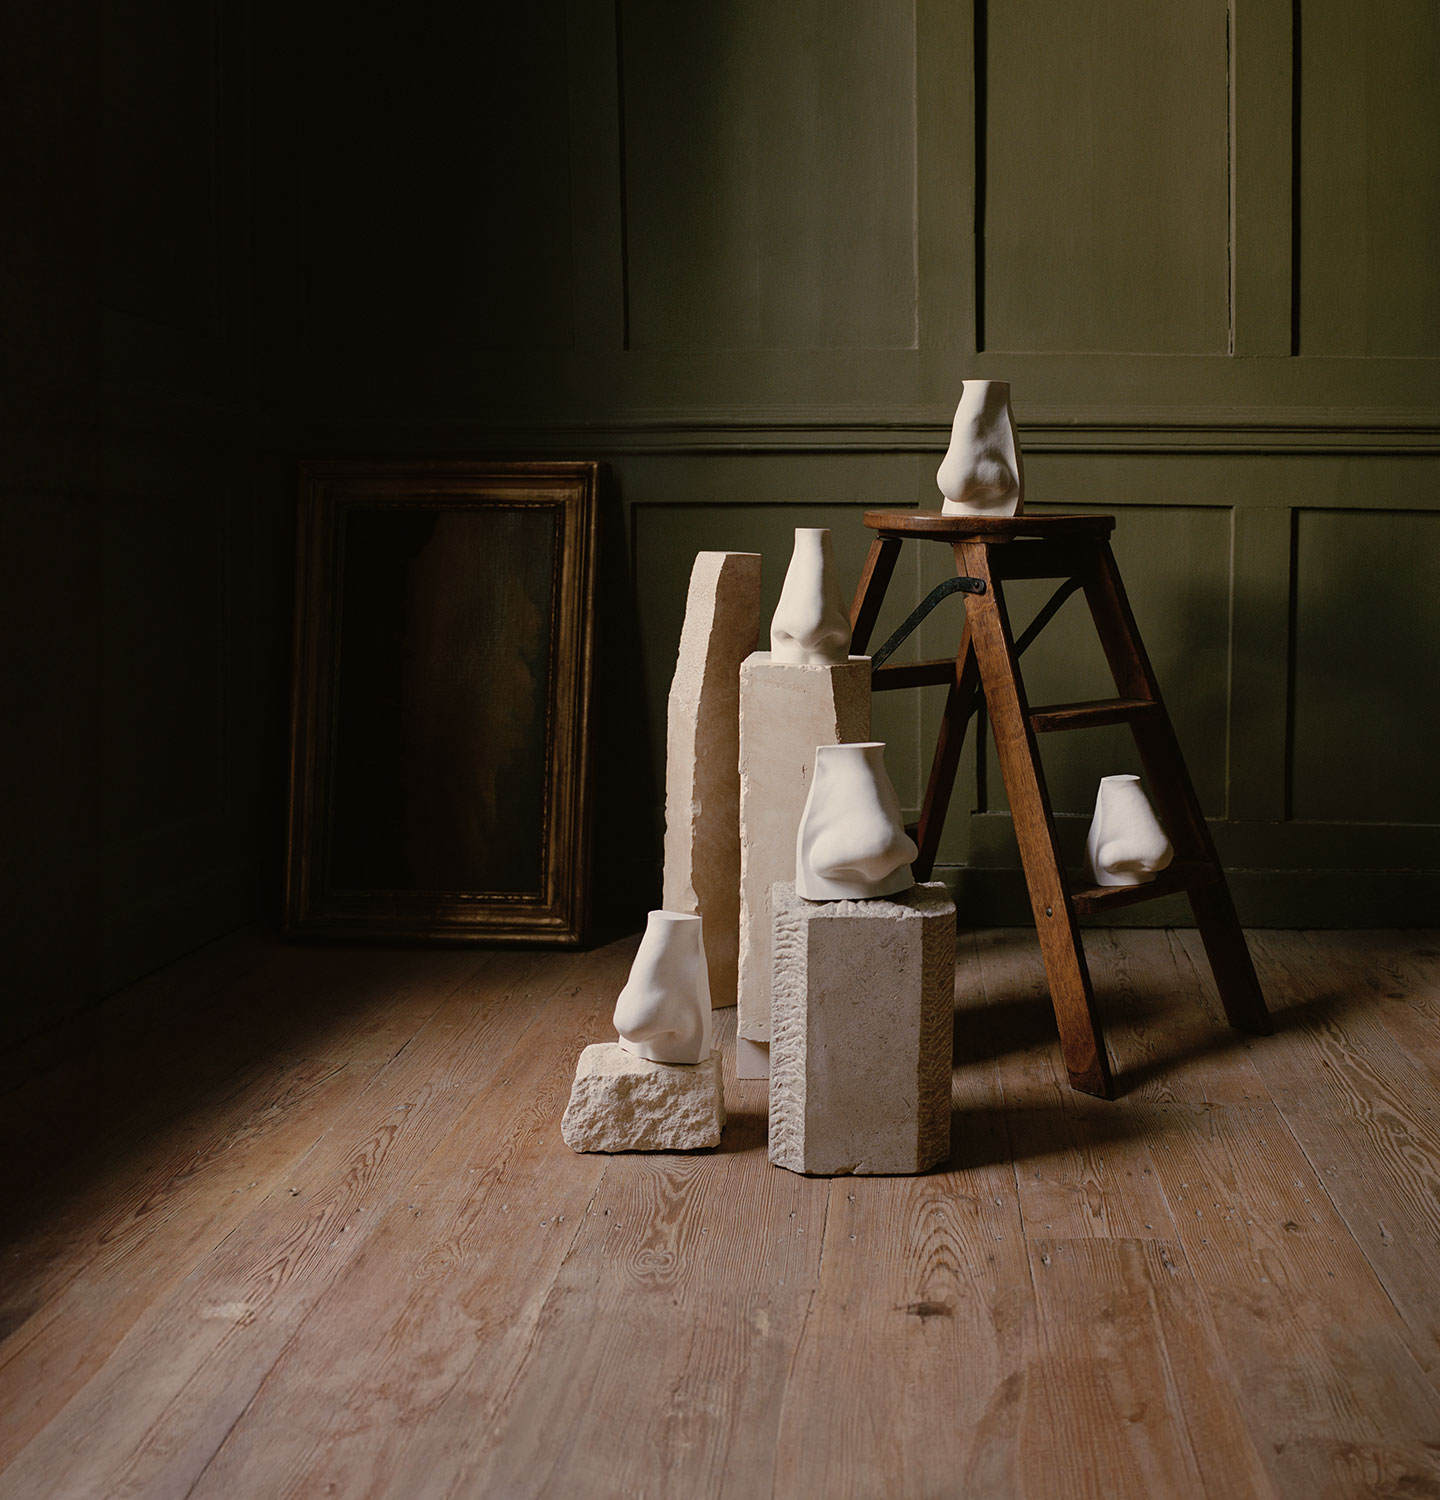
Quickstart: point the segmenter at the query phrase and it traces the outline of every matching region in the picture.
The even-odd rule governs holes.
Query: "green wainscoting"
[[[451,10],[412,23],[361,8],[338,29],[324,7],[304,6],[268,65],[282,110],[266,122],[294,157],[295,191],[272,220],[276,247],[295,248],[277,305],[289,319],[282,382],[304,453],[586,455],[613,465],[628,533],[645,705],[637,734],[656,756],[689,567],[698,549],[763,551],[768,615],[797,525],[830,525],[847,581],[860,566],[866,505],[935,504],[934,475],[964,378],[1011,381],[1032,504],[1118,512],[1117,553],[1245,917],[1259,923],[1432,923],[1440,906],[1440,804],[1433,751],[1440,714],[1440,285],[1433,248],[1440,243],[1440,23],[1429,0],[1356,7],[1337,0],[1200,0],[1069,5],[1031,0],[794,0],[686,8],[654,0],[542,0],[505,19]],[[1024,920],[1003,793],[986,750],[970,748],[941,856],[973,918]],[[1098,776],[1136,764],[1124,731],[1097,729],[1044,747],[1064,836],[1078,847]],[[1032,696],[1064,700],[1104,686],[1082,606],[1070,604],[1033,655]],[[884,700],[875,720],[904,801],[919,801],[940,702],[933,691]],[[943,549],[905,560],[889,602],[895,619],[949,569]],[[660,802],[635,790],[635,859],[654,863]],[[932,655],[954,644],[955,612],[938,611],[915,648]],[[1124,913],[1129,920],[1175,917],[1159,904]]]

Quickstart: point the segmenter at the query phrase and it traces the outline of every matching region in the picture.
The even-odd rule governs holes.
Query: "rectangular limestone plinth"
[[[796,896],[792,883],[777,884],[772,892],[774,941],[768,1159],[793,1171],[816,1175],[921,1173],[949,1155],[955,961],[955,908],[942,882],[920,884],[896,897],[858,901],[812,902]]]
[[[562,1121],[562,1139],[577,1152],[694,1150],[718,1146],[725,1120],[720,1051],[713,1051],[706,1061],[693,1065],[659,1063],[633,1055],[616,1043],[589,1044],[580,1055],[570,1099]]]
[[[768,652],[755,652],[746,659],[740,670],[740,862],[739,1037],[758,1044],[769,1044],[771,1033],[771,919],[768,893],[775,882],[794,881],[796,836],[810,786],[816,745],[864,741],[870,737],[870,660],[856,656],[841,664],[775,663]],[[742,1075],[763,1077],[763,1050],[755,1048]]]

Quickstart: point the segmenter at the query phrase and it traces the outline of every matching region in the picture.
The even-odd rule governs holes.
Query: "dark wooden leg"
[[[982,543],[966,542],[955,545],[958,571],[987,581],[986,593],[966,595],[967,622],[1011,810],[1060,1035],[1062,1052],[1072,1088],[1106,1098],[1112,1097],[1112,1075],[1095,1012],[1092,986],[1068,892],[1060,850],[1003,600],[989,567],[988,548]]]
[[[928,880],[932,872],[968,726],[978,701],[979,673],[967,620],[957,654],[955,679],[950,685],[916,833],[919,855],[911,867],[918,881]]]
[[[1220,997],[1230,1024],[1237,1030],[1263,1035],[1272,1033],[1273,1024],[1226,881],[1222,872],[1214,883],[1192,888],[1188,894]]]
[[[1244,1031],[1269,1034],[1271,1021],[1221,865],[1178,742],[1146,654],[1109,544],[1103,544],[1085,578],[1085,594],[1119,694],[1127,697],[1148,698],[1160,705],[1161,711],[1131,725],[1156,807],[1179,857],[1209,867],[1210,879],[1189,889],[1190,900],[1225,1012],[1232,1026]]]
[[[851,615],[852,638],[851,654],[864,655],[897,561],[901,543],[899,538],[878,536],[872,540],[852,604]]]

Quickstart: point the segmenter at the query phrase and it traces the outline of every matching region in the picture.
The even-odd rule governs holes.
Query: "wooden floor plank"
[[[181,1474],[191,1484],[258,1387],[295,1325],[336,1278],[404,1187],[410,1173],[443,1138],[468,1101],[468,1091],[498,1063],[535,1017],[539,1000],[521,978],[519,995],[500,994],[478,1012],[470,996],[453,997],[426,1023],[433,1044],[406,1049],[378,1074],[296,1166],[291,1181],[275,1184],[217,1247],[201,1259],[173,1294],[153,1304],[129,1327],[101,1368],[65,1405],[56,1419],[23,1449],[5,1476],[19,1494],[45,1494],[58,1477],[78,1493],[139,1496]]]
[[[142,980],[34,1041],[50,1054],[47,1067],[31,1069],[26,1047],[7,1060],[6,1076],[21,1080],[0,1090],[0,1125],[7,1141],[24,1144],[0,1160],[0,1215],[8,1224],[14,1203],[32,1198],[34,1186],[50,1184],[58,1164],[70,1172],[93,1159],[107,1159],[165,1121],[180,1116],[254,1056],[270,1051],[277,1032],[267,1024],[267,1000],[294,1003],[296,980],[303,974],[321,982],[333,965],[323,953],[282,943],[275,936],[248,929],[217,942]]]
[[[1026,1232],[1049,1237],[1163,1237],[1170,1232],[1169,1214],[1142,1145],[1135,1144],[1141,1129],[1135,1100],[1103,1101],[1071,1090],[1052,1027],[1042,1021],[1048,1007],[1048,989],[1038,948],[1028,935],[984,934],[977,943],[987,1003],[1010,1022],[1007,1035],[1002,1025],[1001,1086],[1009,1146]]]
[[[284,950],[323,1029],[314,1049],[302,1049],[308,1038],[289,1032],[192,1106],[143,1137],[111,1140],[102,1153],[90,1153],[49,1185],[44,1216],[7,1234],[4,1253],[5,1287],[0,1296],[0,1316],[8,1333],[99,1254],[116,1255],[137,1235],[149,1235],[157,1217],[194,1213],[196,1194],[212,1200],[243,1197],[266,1172],[265,1162],[291,1150],[301,1114],[336,1108],[336,1086],[367,1077],[409,1040],[454,985],[485,968],[492,956],[452,954],[427,969],[424,984],[416,984],[413,957],[378,965],[373,955],[350,954],[325,966],[321,982],[295,949]],[[168,1060],[177,1071],[191,1065],[186,1048],[179,1048]],[[262,1024],[252,1013],[252,1030]]]
[[[814,1288],[821,1252],[828,1185],[770,1169],[760,1146],[741,1151],[683,1157],[618,1155],[607,1163],[602,1182],[544,1310],[524,1369],[507,1394],[499,1419],[440,1494],[573,1495],[577,1475],[587,1475],[596,1495],[762,1496],[769,1493],[780,1404],[793,1351]],[[743,1219],[728,1211],[739,1196],[751,1206]]]
[[[1434,1387],[1440,1389],[1440,1163],[1426,1154],[1398,1158],[1376,1148],[1372,1139],[1353,1130],[1327,1112],[1285,1108],[1283,1118],[1404,1325],[1404,1342]]]
[[[1408,1348],[1400,1318],[1275,1106],[1167,1106],[1150,1145],[1152,1158],[1170,1202],[1179,1245],[1202,1296],[1207,1320],[1227,1363],[1249,1431],[1279,1494],[1323,1497],[1440,1492],[1440,1403]]]
[[[1354,985],[1352,999],[1375,1017],[1414,1062],[1428,1073],[1432,1084],[1440,1086],[1440,965],[1433,956],[1436,950],[1421,943],[1406,943],[1401,934],[1360,934],[1307,933],[1304,940],[1321,955],[1326,967],[1346,974]]]
[[[10,1090],[10,1122],[47,1136],[42,1161],[19,1164],[42,1191],[14,1200],[0,1298],[13,1323],[0,1344],[0,1497],[264,1499],[286,1496],[460,1497],[927,1496],[1403,1497],[1440,1496],[1440,947],[1435,933],[1251,935],[1276,1034],[1242,1039],[1229,1032],[1195,934],[1109,928],[1086,934],[1099,1005],[1123,1093],[1111,1104],[1069,1090],[1032,931],[963,932],[957,954],[951,1161],[922,1178],[807,1180],[767,1164],[765,1083],[733,1077],[734,1011],[717,1013],[731,1123],[715,1153],[603,1157],[570,1153],[557,1129],[579,1047],[603,1037],[635,940],[585,954],[295,948],[243,934],[146,981],[53,1076],[59,1095]],[[77,1082],[97,1088],[85,1123],[46,1135]]]
[[[1216,993],[1207,960],[1196,962],[1167,929],[1101,929],[1086,932],[1086,948],[1099,1003],[1116,1052],[1117,1083],[1126,1100],[1241,1102],[1269,1097],[1250,1062],[1248,1037],[1231,1029]]]
[[[1043,1354],[1036,1367],[1035,1422],[1026,1425],[1022,1463],[1027,1493],[1065,1500],[1148,1500],[1152,1497],[1210,1496],[1217,1500],[1271,1500],[1276,1495],[1254,1446],[1214,1342],[1195,1336],[1201,1315],[1199,1294],[1178,1247],[1160,1240],[1034,1240],[1028,1244]]]
[[[114,1202],[96,1213],[92,1235],[67,1246],[69,1253],[32,1285],[39,1307],[0,1344],[0,1378],[20,1393],[0,1407],[0,1464],[15,1454],[99,1367],[135,1324],[253,1211],[256,1202],[276,1197],[345,1108],[369,1086],[375,1073],[456,990],[456,981],[483,969],[488,961],[454,955],[429,969],[429,983],[397,985],[376,974],[372,992],[348,969],[349,983],[374,1003],[348,1009],[325,1039],[324,1058],[302,1058],[284,1067],[257,1100],[247,1088],[238,1097],[250,1110],[232,1122],[227,1110],[209,1124],[215,1133],[207,1150],[190,1151],[190,1132],[177,1143],[166,1133],[142,1158],[134,1186],[119,1192],[107,1181],[87,1187],[85,1203],[109,1191]]]
[[[559,1139],[559,1124],[579,1048],[609,1032],[609,1017],[634,947],[624,943],[584,964],[578,995],[555,994],[487,1080],[473,1090],[443,1141],[416,1169],[363,1248],[306,1317],[302,1333],[289,1342],[192,1490],[196,1500],[240,1494],[427,1494],[494,1423],[500,1395],[513,1381],[529,1350],[556,1272],[574,1242],[604,1169],[604,1158],[571,1153]],[[409,1472],[416,1452],[422,1455],[419,1474]]]
[[[1290,1086],[1281,1097],[1284,1120],[1406,1326],[1408,1347],[1433,1384],[1440,1387],[1440,1303],[1434,1294],[1440,1283],[1440,1131],[1435,1130],[1433,1091],[1428,1097],[1412,1076],[1411,1087],[1364,1087],[1357,1096],[1346,1090],[1342,1108],[1325,1109]],[[1316,957],[1305,969],[1297,962],[1278,978],[1279,992],[1296,1012],[1313,1005],[1339,981],[1346,1011],[1355,1010],[1376,1024],[1434,1086],[1440,1079],[1440,994],[1420,965],[1407,962],[1400,945],[1391,946],[1369,934],[1344,935],[1318,932],[1300,940]],[[1367,1037],[1360,1037],[1365,1053],[1349,1064],[1344,1075],[1352,1080],[1376,1066]],[[1354,1020],[1337,1036],[1315,1041],[1316,1052],[1332,1053],[1358,1032]],[[1323,985],[1308,976],[1306,969],[1325,978]]]
[[[838,1179],[830,1186],[822,1272],[784,1395],[774,1491],[778,1496],[1013,1494],[1017,1436],[1026,1411],[1026,1376],[1033,1336],[1019,1216],[1011,1173],[999,1163],[969,1170],[962,1183],[942,1174],[914,1178]]]

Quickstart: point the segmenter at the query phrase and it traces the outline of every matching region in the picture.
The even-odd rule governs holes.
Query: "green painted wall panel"
[[[1315,355],[1440,355],[1440,277],[1436,273],[1436,248],[1440,233],[1440,9],[1430,0],[1395,0],[1359,5],[1350,0],[1296,0],[1302,20],[1300,154],[1300,352]]]
[[[519,6],[432,6],[419,13],[371,8],[346,25],[335,14],[301,6],[289,44],[299,53],[300,124],[296,148],[306,342],[331,351],[566,349],[574,343],[571,249],[570,123],[566,92],[555,66],[565,58],[565,5],[559,0]]]
[[[624,0],[621,9],[629,328],[631,349],[836,348],[911,348],[916,342],[915,26],[910,0],[740,0],[721,6],[675,5],[668,0]]]
[[[1440,719],[1440,513],[1301,511],[1296,515],[1294,718],[1291,813],[1298,819],[1440,825],[1440,779],[1435,775]]]
[[[980,0],[986,15],[983,342],[993,349],[1224,352],[1228,341],[1228,179],[1227,18],[1225,0],[1191,0],[1183,5],[1156,5],[1146,0],[1113,0],[1105,5],[1056,5],[1045,0],[990,5]]]
[[[830,524],[848,586],[864,551],[863,506],[937,503],[933,478],[963,378],[1011,380],[1032,501],[1118,512],[1117,555],[1245,914],[1263,920],[1374,919],[1384,902],[1347,889],[1416,893],[1395,920],[1422,920],[1424,883],[1384,883],[1375,871],[1440,871],[1432,794],[1403,787],[1431,738],[1425,699],[1405,702],[1400,668],[1364,666],[1391,637],[1435,638],[1421,557],[1440,506],[1440,362],[1432,246],[1440,240],[1436,11],[1414,0],[1352,8],[1333,0],[1199,0],[1183,5],[897,0],[675,7],[652,0],[552,0],[505,30],[522,107],[487,145],[452,80],[482,54],[479,23],[452,17],[440,42],[414,17],[355,14],[333,55],[318,11],[308,16],[309,51],[276,56],[295,99],[303,222],[278,239],[300,337],[284,370],[300,447],[313,454],[562,454],[610,461],[631,527],[645,710],[637,730],[657,759],[689,568],[697,549],[756,548],[766,555],[766,627],[796,524]],[[941,850],[942,866],[1002,866],[1014,857],[995,766],[971,738]],[[1066,839],[1078,843],[1099,776],[1135,763],[1119,728],[1048,739],[1043,748]],[[1083,605],[1072,603],[1032,659],[1034,700],[1109,693]],[[884,698],[876,718],[903,801],[919,802],[943,691]],[[1403,586],[1337,655],[1335,595],[1354,558]],[[493,243],[476,253],[468,188],[487,150],[505,153],[528,198],[470,194]],[[942,547],[906,559],[877,639],[951,567]],[[957,638],[956,610],[941,609],[909,651],[947,653]],[[646,793],[634,813],[656,851],[659,808]],[[1011,590],[1018,623],[1039,603],[1039,586]],[[1385,766],[1385,787],[1364,789],[1357,768]],[[1009,876],[987,869],[1000,912]],[[505,296],[498,314],[474,287]]]

